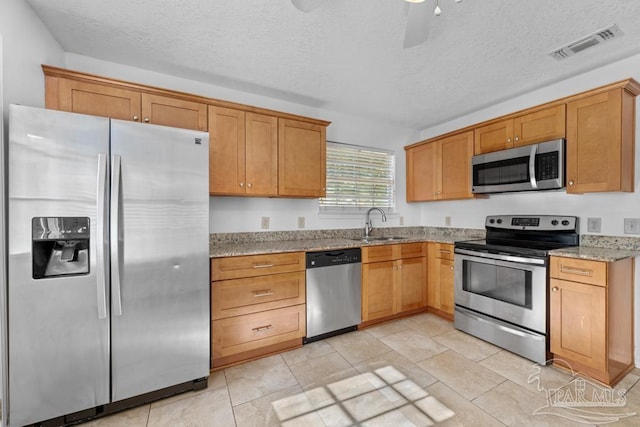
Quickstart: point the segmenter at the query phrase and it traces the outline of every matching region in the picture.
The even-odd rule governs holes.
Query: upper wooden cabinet
[[[634,192],[635,103],[635,97],[639,88],[635,83],[631,92],[629,87],[622,87],[578,99],[567,104],[567,169],[566,174],[567,192],[572,193],[615,191]]]
[[[278,194],[282,196],[305,197],[324,197],[326,193],[326,126],[288,119],[278,119]]]
[[[51,69],[43,67],[46,75],[46,91],[45,102],[46,108],[72,112],[161,125],[205,131],[207,130],[207,104],[181,98],[178,93],[174,96],[148,93],[140,89],[120,86],[116,83],[98,82],[87,81],[83,75],[67,71],[64,77],[47,74]]]
[[[270,116],[213,106],[209,106],[210,142],[210,193],[214,195],[237,195],[276,196],[278,192],[278,147],[277,118]]]
[[[45,108],[204,131],[210,130],[210,194],[216,195],[314,198],[325,196],[326,180],[326,128],[331,122],[246,105],[179,92],[43,65],[46,82]]]
[[[422,201],[445,200],[471,198],[471,160],[473,153],[473,131],[467,131],[427,143],[411,147],[406,150],[407,170],[407,201]]]
[[[565,137],[565,104],[555,106],[521,115],[517,117],[491,123],[474,129],[474,153],[479,154],[527,145]]]

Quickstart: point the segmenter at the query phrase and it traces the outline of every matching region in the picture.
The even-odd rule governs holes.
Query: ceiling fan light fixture
[[[404,0],[410,3],[421,3],[425,1],[426,0]]]
[[[436,0],[436,6],[434,10],[434,15],[436,16],[440,16],[442,12],[441,7],[440,9],[438,0]]]

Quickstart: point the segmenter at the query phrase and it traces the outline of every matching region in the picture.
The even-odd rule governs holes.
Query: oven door
[[[542,259],[498,254],[477,253],[464,249],[455,249],[455,304],[546,335],[546,299],[547,275],[546,260]]]

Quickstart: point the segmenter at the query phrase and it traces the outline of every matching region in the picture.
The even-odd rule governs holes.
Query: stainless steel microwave
[[[493,193],[560,189],[565,187],[565,142],[562,138],[551,141],[473,156],[472,163],[472,192],[480,194],[485,193]]]

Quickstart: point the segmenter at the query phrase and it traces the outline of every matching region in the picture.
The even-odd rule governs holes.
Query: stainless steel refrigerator
[[[207,133],[13,105],[10,109],[8,156],[8,278],[7,282],[8,360],[8,413],[4,417],[9,426],[17,426],[65,416],[67,421],[87,416],[134,401],[133,396],[154,397],[177,390],[205,387],[209,371],[209,335],[210,331],[208,259],[208,137]]]

